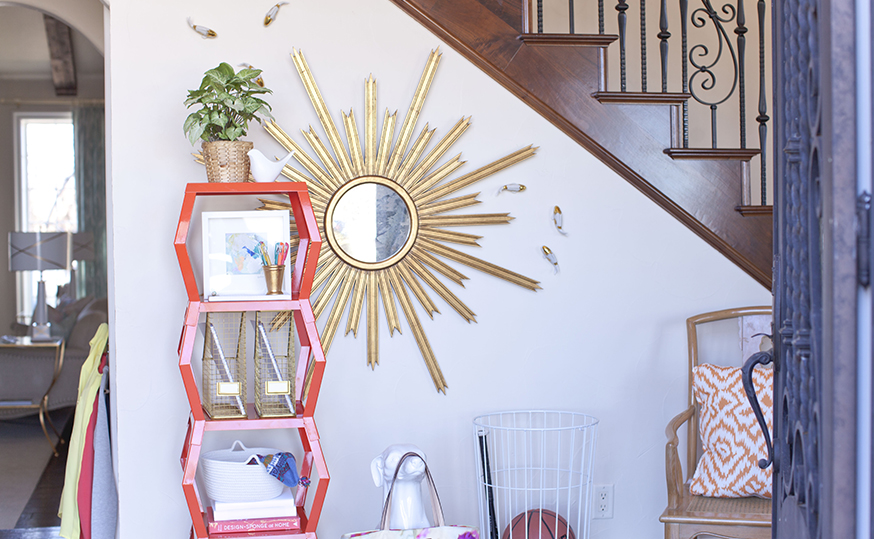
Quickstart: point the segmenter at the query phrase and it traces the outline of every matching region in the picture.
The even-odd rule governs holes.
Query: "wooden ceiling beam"
[[[72,41],[71,30],[66,24],[44,13],[44,21],[50,56],[52,77],[55,90],[57,96],[77,96],[77,83]]]

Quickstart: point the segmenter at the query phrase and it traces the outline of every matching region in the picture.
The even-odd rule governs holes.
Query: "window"
[[[17,187],[17,230],[25,232],[77,231],[77,220],[75,174],[74,130],[70,113],[19,113],[15,115],[16,139],[18,144],[17,161],[18,180]],[[18,321],[28,322],[34,307],[36,295],[36,284],[40,278],[39,272],[16,272]],[[69,271],[44,271],[48,305],[56,305],[56,287],[69,283]]]

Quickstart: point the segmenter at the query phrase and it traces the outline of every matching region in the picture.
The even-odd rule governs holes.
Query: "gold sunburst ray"
[[[394,177],[405,154],[407,146],[414,130],[422,107],[429,90],[442,54],[438,49],[431,52],[410,105],[389,162],[387,171],[385,175],[389,177]]]
[[[481,236],[453,231],[449,231],[438,228],[432,228],[422,225],[418,233],[423,237],[438,241],[441,241],[477,247],[481,246],[476,242],[483,237]]]
[[[375,174],[376,170],[377,134],[378,129],[377,118],[376,82],[371,74],[365,81],[365,155],[364,157],[366,170],[366,174],[371,175]]]
[[[411,256],[406,261],[411,269],[430,287],[436,291],[458,314],[468,322],[476,322],[475,317],[475,313],[471,310],[437,278],[415,257]]]
[[[378,284],[377,285],[383,304],[389,329],[389,334],[391,337],[396,329],[400,335],[402,333],[396,307],[389,283],[387,275],[385,271],[376,272]],[[373,323],[376,323],[375,318]]]
[[[321,248],[320,247],[318,262],[317,267],[321,264],[322,260],[327,260],[329,254],[333,254],[333,251],[329,248],[324,247],[324,241],[323,244]]]
[[[336,190],[347,180],[352,176],[342,172],[337,164],[329,153],[327,148],[322,142],[311,126],[309,126],[309,131],[300,130],[327,171],[328,175],[326,181],[326,185]]]
[[[354,110],[350,109],[348,117],[345,112],[341,112],[346,133],[349,150],[352,157],[353,172],[356,177],[361,176],[365,174],[365,170],[360,141],[358,134],[358,130],[354,114]]]
[[[420,220],[426,216],[435,215],[476,205],[482,203],[477,198],[480,193],[474,193],[474,194],[438,201],[424,205],[418,208]]]
[[[356,338],[364,303],[368,278],[368,272],[359,271],[355,278],[354,293],[346,328],[344,335],[348,335],[351,330]]]
[[[395,266],[400,276],[405,282],[422,306],[429,318],[433,319],[433,313],[441,313],[430,297],[425,289],[417,279],[412,274],[409,270],[405,260]]]
[[[385,116],[383,123],[383,132],[380,141],[376,166],[376,175],[385,176],[387,166],[391,150],[391,143],[393,139],[397,115],[397,111],[389,115],[389,109],[386,109]]]
[[[420,220],[420,226],[425,227],[444,227],[467,226],[477,226],[490,225],[509,224],[514,218],[507,213],[499,214],[474,214],[452,215],[441,215],[422,217]]]
[[[410,172],[421,156],[421,155],[437,129],[429,130],[429,124],[426,124],[407,156],[402,163],[398,171],[393,178],[397,183],[403,186],[406,179]]]
[[[343,262],[340,258],[334,257],[334,259],[324,265],[319,267],[313,282],[312,288],[314,291],[319,289],[324,282],[339,269]]]
[[[421,241],[425,249],[433,253],[444,257],[472,268],[477,269],[531,290],[540,289],[539,282],[485,261],[463,252],[448,247],[424,238]]]
[[[343,145],[338,131],[329,113],[323,98],[316,84],[302,51],[293,51],[292,57],[302,81],[305,87],[330,143],[346,175],[351,177],[351,163]]]
[[[459,154],[445,163],[432,173],[422,180],[410,190],[410,194],[414,199],[422,194],[448,177],[467,162],[460,160],[461,154]]]
[[[408,189],[419,181],[430,170],[458,139],[471,124],[471,116],[466,118],[462,117],[456,124],[432,150],[413,170],[405,181],[400,182],[404,188]]]
[[[302,52],[294,48],[290,56],[326,136],[324,143],[313,127],[300,131],[314,153],[315,160],[274,121],[264,124],[268,133],[295,156],[305,173],[289,165],[283,173],[289,179],[308,183],[320,231],[325,239],[312,289],[314,315],[318,321],[326,315],[321,341],[327,354],[348,306],[345,332],[357,336],[362,316],[366,317],[367,363],[373,369],[379,364],[379,302],[385,315],[390,336],[401,331],[399,312],[403,313],[437,391],[445,393],[448,386],[409,295],[413,295],[429,317],[440,312],[427,290],[431,290],[469,323],[477,316],[441,281],[441,277],[462,286],[467,277],[441,259],[461,264],[534,291],[540,288],[536,281],[443,244],[450,243],[477,247],[482,236],[445,229],[451,227],[508,224],[513,218],[507,213],[452,215],[444,214],[481,203],[476,194],[447,197],[534,155],[537,149],[530,145],[457,178],[449,179],[465,163],[459,154],[438,166],[439,162],[471,125],[471,116],[463,117],[427,152],[436,131],[427,122],[413,141],[413,134],[442,55],[438,49],[431,51],[395,140],[398,116],[386,108],[380,133],[377,112],[377,83],[371,74],[364,80],[364,108],[363,137],[359,137],[354,109],[340,111],[345,135],[345,144]],[[373,262],[364,262],[347,253],[335,237],[334,216],[338,201],[347,192],[368,182],[385,186],[402,200],[411,219],[406,242],[395,254]],[[275,201],[261,200],[263,209],[288,208]],[[287,322],[291,317],[276,315],[274,323]]]
[[[447,386],[441,370],[437,362],[421,324],[411,302],[401,278],[398,275],[397,266],[388,268],[387,273],[407,319],[421,353],[424,359],[437,391],[445,393]]]
[[[418,246],[411,251],[411,256],[418,259],[452,281],[464,288],[463,280],[470,280],[465,275],[446,264],[429,253],[422,248]]]
[[[323,268],[337,260],[339,260],[333,252],[333,251],[329,249],[324,251],[325,252],[320,251],[320,256],[318,262],[318,268]]]
[[[315,179],[322,186],[327,186],[330,182],[327,172],[323,169],[305,152],[303,148],[288,135],[275,121],[271,120],[264,124],[265,129],[288,151],[294,151],[294,159],[300,163]],[[325,200],[329,199],[333,190],[330,193],[325,191]],[[312,183],[308,181],[308,186]]]
[[[416,200],[417,204],[425,204],[444,197],[484,179],[514,164],[531,157],[535,154],[536,149],[530,145],[524,148],[497,160],[466,175],[451,181],[440,187],[431,190],[419,196]]]
[[[367,363],[373,370],[379,362],[379,349],[378,345],[379,323],[370,323],[370,321],[378,321],[378,287],[377,272],[367,272],[368,276],[367,285],[367,319],[369,323],[367,325]]]
[[[322,313],[328,306],[335,292],[346,279],[348,275],[354,268],[341,264],[339,268],[328,278],[324,287],[320,292],[316,300],[313,305],[313,311],[316,319],[320,318]]]
[[[292,181],[305,182],[309,190],[314,208],[318,205],[323,208],[330,198],[330,192],[325,189],[319,182],[310,178],[288,164],[282,169],[282,175]]]
[[[291,205],[287,202],[276,200],[259,198],[258,200],[263,204],[259,209],[268,210],[291,210]],[[320,201],[312,201],[312,205],[314,209],[314,212],[319,212],[324,216],[325,204]],[[292,223],[293,230],[296,230],[296,224]]]
[[[329,349],[341,320],[344,311],[349,300],[356,274],[361,270],[351,268],[343,280],[342,285],[331,309],[329,316],[322,334],[322,343],[326,354]]]

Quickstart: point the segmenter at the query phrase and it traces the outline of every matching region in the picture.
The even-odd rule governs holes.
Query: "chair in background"
[[[659,520],[665,524],[665,539],[687,539],[699,537],[709,537],[745,539],[769,539],[771,535],[771,500],[759,497],[741,497],[725,498],[694,495],[690,493],[690,483],[703,452],[701,433],[699,433],[701,412],[693,393],[693,369],[700,365],[709,364],[721,367],[742,367],[745,360],[754,353],[770,347],[769,339],[755,334],[771,334],[772,311],[770,307],[746,307],[706,313],[687,319],[687,333],[689,353],[688,384],[688,408],[671,420],[666,429],[668,441],[666,447],[666,473],[668,496],[668,505]],[[685,422],[687,427],[685,466],[681,463],[678,431]]]

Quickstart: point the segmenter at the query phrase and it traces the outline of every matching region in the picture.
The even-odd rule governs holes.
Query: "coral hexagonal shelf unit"
[[[188,298],[188,304],[178,350],[180,369],[191,411],[181,459],[183,474],[182,488],[192,520],[191,538],[210,538],[206,509],[195,479],[204,433],[211,431],[240,431],[274,429],[292,429],[298,432],[304,453],[299,475],[312,479],[310,485],[298,485],[295,501],[300,522],[300,531],[266,531],[259,533],[240,533],[241,537],[256,537],[316,539],[316,529],[330,479],[313,416],[325,366],[325,360],[309,297],[322,243],[306,184],[298,182],[275,182],[271,183],[192,183],[187,185],[174,243]],[[195,199],[200,196],[231,196],[235,195],[288,195],[291,204],[294,222],[299,238],[291,283],[291,299],[247,301],[203,301],[197,285],[187,243]],[[295,374],[295,417],[259,417],[253,404],[247,404],[247,417],[236,419],[212,419],[204,412],[196,378],[191,364],[199,320],[208,313],[242,311],[291,311],[301,346]]]

